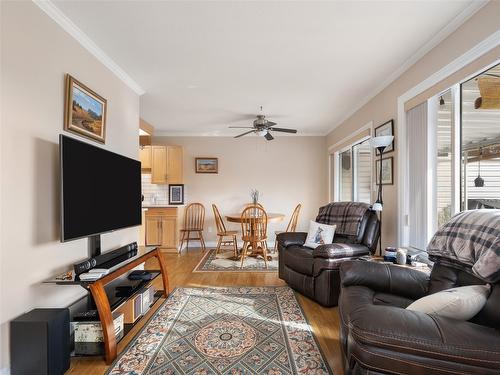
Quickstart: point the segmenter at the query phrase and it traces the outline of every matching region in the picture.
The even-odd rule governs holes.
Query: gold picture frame
[[[68,131],[104,144],[105,142],[107,100],[67,73],[66,78],[65,113],[64,120],[64,130]]]
[[[208,157],[196,157],[195,160],[195,172],[198,173],[208,173],[217,174],[218,172],[218,158]]]

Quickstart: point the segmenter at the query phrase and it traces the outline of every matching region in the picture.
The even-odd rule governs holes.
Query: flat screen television
[[[61,191],[61,242],[94,236],[104,233],[141,224],[141,167],[139,161],[117,154],[61,134],[60,139]]]

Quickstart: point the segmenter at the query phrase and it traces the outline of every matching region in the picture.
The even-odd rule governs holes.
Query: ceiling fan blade
[[[227,128],[234,128],[249,129],[253,129],[253,127],[247,126],[230,126]]]
[[[274,139],[274,137],[268,132],[263,136],[267,139],[266,140],[270,141]]]
[[[272,127],[270,128],[269,129],[269,130],[281,132],[292,133],[297,133],[297,130],[295,129],[279,128]]]
[[[276,123],[271,121],[267,121],[266,125],[269,126],[274,126],[278,124]]]
[[[254,130],[252,130],[247,132],[246,132],[238,135],[233,138],[238,138],[243,136],[254,132]]]

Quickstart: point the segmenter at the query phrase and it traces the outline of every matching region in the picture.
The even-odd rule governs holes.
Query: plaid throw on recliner
[[[494,283],[500,281],[500,210],[495,209],[482,209],[462,212],[454,216],[451,220],[438,230],[428,245],[427,250],[430,260],[439,261],[443,264],[472,273],[487,282]]]
[[[371,210],[371,205],[359,202],[334,202],[336,203],[331,203],[320,208],[315,222],[331,225],[336,225],[335,233],[344,236],[357,236],[359,232],[361,221],[368,210]]]

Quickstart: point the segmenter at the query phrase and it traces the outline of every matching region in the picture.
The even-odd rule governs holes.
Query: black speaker
[[[70,339],[69,310],[61,308],[55,308],[51,309],[35,309],[11,321],[10,326],[10,339],[11,375],[62,375],[70,368]]]

